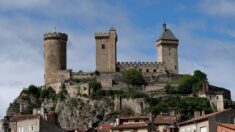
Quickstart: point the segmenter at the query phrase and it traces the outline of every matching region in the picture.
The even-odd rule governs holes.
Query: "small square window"
[[[103,43],[101,47],[103,49],[105,49],[105,45]]]

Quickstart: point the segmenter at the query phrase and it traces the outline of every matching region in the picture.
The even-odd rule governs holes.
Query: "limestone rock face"
[[[112,109],[112,105],[105,100],[92,100],[87,98],[77,97],[75,98],[69,98],[63,101],[59,101],[57,102],[55,110],[58,115],[58,121],[61,127],[66,128],[80,128],[85,130],[92,127],[96,127],[102,120],[104,120],[107,115],[111,113]]]
[[[43,106],[45,108],[46,112],[53,111],[57,114],[57,120],[61,128],[79,128],[83,130],[86,130],[90,128],[94,128],[96,127],[105,120],[109,119],[109,115],[113,110],[114,104],[112,99],[102,98],[104,99],[94,99],[87,97],[78,95],[74,97],[71,97],[67,96],[62,99],[56,98],[58,99],[48,98],[42,98],[30,93],[26,90],[22,91],[20,95],[13,101],[8,108],[7,113],[8,116],[12,116],[22,114],[32,114],[33,109],[35,108],[39,108]]]

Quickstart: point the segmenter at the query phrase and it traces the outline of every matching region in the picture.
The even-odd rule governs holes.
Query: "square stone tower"
[[[163,32],[159,39],[156,42],[158,53],[158,63],[163,63],[165,66],[167,72],[173,74],[178,74],[178,68],[179,70],[178,63],[178,40],[172,32],[171,30],[166,28],[166,24],[164,22],[163,27]]]
[[[114,27],[111,27],[111,28],[108,33],[95,33],[96,47],[96,70],[100,72],[116,72],[116,66],[117,58],[116,51],[117,35],[116,31]]]

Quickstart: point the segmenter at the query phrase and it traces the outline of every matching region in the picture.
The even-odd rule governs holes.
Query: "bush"
[[[28,88],[29,93],[30,93],[36,96],[37,97],[41,96],[40,95],[40,88],[39,88],[34,85],[30,85]]]
[[[75,108],[79,105],[80,99],[72,98],[67,102],[69,106],[71,109],[74,108]]]
[[[124,71],[122,76],[125,82],[130,85],[134,85],[139,86],[143,84],[144,84],[145,81],[141,73],[135,69],[132,69]]]
[[[133,88],[129,88],[128,91],[123,93],[122,95],[123,97],[132,98],[143,98],[148,97],[145,93],[138,91],[137,90]]]
[[[42,89],[40,94],[40,98],[44,99],[45,98],[49,99],[50,98],[54,100],[56,99],[56,93],[53,88],[49,86],[49,87]]]
[[[60,91],[57,95],[57,99],[64,100],[68,94],[68,92],[67,92],[65,84],[62,84],[60,88]]]
[[[163,99],[149,98],[145,101],[149,102],[151,111],[152,111],[155,116],[161,112],[166,112],[166,113],[170,112],[171,109],[173,109],[177,112],[179,112],[182,117],[182,119],[188,119],[193,117],[194,115],[194,111],[196,110],[200,111],[204,110],[207,114],[208,113],[212,112],[212,107],[211,109],[210,102],[205,98],[193,97],[189,97],[181,98],[179,96],[173,97]]]
[[[199,70],[197,70],[195,71],[193,76],[189,75],[184,75],[178,82],[178,87],[174,87],[168,84],[165,86],[166,92],[166,93],[171,94],[192,94],[192,92],[195,96],[198,92],[200,87],[204,81],[207,81],[207,77],[205,73],[204,73]]]

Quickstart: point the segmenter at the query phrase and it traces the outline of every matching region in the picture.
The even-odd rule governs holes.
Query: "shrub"
[[[37,97],[41,96],[40,95],[40,88],[39,88],[34,85],[30,85],[28,88],[29,93],[30,93],[36,96]]]
[[[49,87],[42,89],[40,94],[40,98],[45,99],[43,98],[48,98],[49,99],[50,98],[54,100],[56,99],[56,93],[53,88],[49,86]]]
[[[145,82],[143,77],[141,73],[135,69],[131,69],[124,71],[122,76],[125,82],[130,85],[134,85],[139,86],[143,84],[145,83],[143,82]]]
[[[60,91],[57,95],[57,99],[64,100],[68,94],[68,92],[67,92],[65,84],[62,84],[60,88]]]

